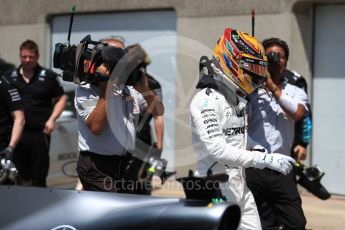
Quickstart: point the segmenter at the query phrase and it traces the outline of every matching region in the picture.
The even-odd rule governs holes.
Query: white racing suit
[[[261,229],[261,225],[259,216],[253,195],[249,190],[245,182],[245,172],[244,167],[254,167],[254,153],[246,150],[247,148],[254,147],[254,142],[247,146],[247,120],[246,101],[238,96],[239,101],[237,105],[230,104],[220,92],[214,89],[208,88],[204,88],[195,95],[190,106],[191,113],[192,135],[192,139],[194,150],[198,155],[198,161],[196,175],[205,176],[211,167],[212,174],[225,173],[230,176],[228,182],[221,183],[221,189],[223,194],[229,201],[238,203],[241,209],[242,216],[240,224],[238,229]]]

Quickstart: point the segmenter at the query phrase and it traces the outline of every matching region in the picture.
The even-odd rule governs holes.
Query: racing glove
[[[0,174],[0,184],[1,184],[8,179],[11,181],[15,181],[18,175],[18,171],[15,166],[11,160],[8,160],[4,158],[5,159],[1,159],[0,164],[1,173]]]
[[[8,147],[4,149],[0,152],[0,156],[6,159],[7,160],[8,160],[12,161],[13,159],[13,153],[14,149],[10,146],[8,146]]]
[[[276,153],[272,153],[268,154],[256,151],[255,150],[254,162],[255,168],[257,168],[262,169],[266,167],[279,172],[285,175],[289,174],[293,168],[293,165],[296,163],[294,159],[288,156],[282,154]]]

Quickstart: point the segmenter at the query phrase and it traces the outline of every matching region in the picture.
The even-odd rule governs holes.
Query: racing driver
[[[228,181],[221,184],[221,191],[228,201],[238,203],[241,209],[242,216],[239,229],[261,229],[261,224],[255,201],[245,182],[245,172],[244,168],[251,167],[262,169],[266,167],[277,171],[285,175],[290,172],[295,162],[292,158],[278,153],[269,153],[249,139],[247,133],[247,102],[244,97],[250,94],[265,82],[268,74],[267,67],[267,58],[260,42],[253,36],[227,27],[214,48],[213,59],[200,62],[201,70],[207,68],[208,72],[202,71],[196,88],[200,89],[194,97],[190,105],[193,147],[198,156],[196,175],[201,176],[213,174],[226,173],[229,177]]]

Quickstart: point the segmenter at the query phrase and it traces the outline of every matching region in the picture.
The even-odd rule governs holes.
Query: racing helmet
[[[213,54],[216,60],[216,64],[219,64],[222,73],[222,77],[233,82],[240,90],[246,94],[250,94],[264,82],[266,81],[267,58],[262,45],[256,38],[246,33],[229,28],[225,28],[224,35],[222,35],[215,46]]]

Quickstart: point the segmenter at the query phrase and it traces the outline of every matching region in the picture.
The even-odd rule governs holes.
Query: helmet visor
[[[252,79],[257,78],[256,82],[257,81],[265,81],[266,76],[267,62],[262,60],[257,60],[244,57],[246,58],[242,58],[239,63],[241,68],[247,73],[249,74],[253,74],[255,75],[251,77],[254,78]]]
[[[243,73],[246,77],[248,80],[248,76],[251,81],[251,84],[254,89],[259,88],[257,87],[262,87],[264,82],[266,81],[266,78],[252,73],[244,69],[243,68]]]

